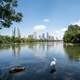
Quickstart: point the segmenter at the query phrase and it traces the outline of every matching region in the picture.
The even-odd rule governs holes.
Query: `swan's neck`
[[[55,60],[57,59],[53,58],[54,61],[57,61]]]

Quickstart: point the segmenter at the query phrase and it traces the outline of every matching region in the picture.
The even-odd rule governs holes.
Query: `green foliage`
[[[11,38],[8,36],[0,36],[0,43],[6,43],[11,42]]]
[[[0,36],[0,43],[21,43],[21,39],[17,37],[12,36],[14,37],[4,36]]]
[[[68,28],[67,32],[66,30],[63,38],[64,42],[68,42],[75,43],[80,43],[80,26],[76,25],[69,25]]]
[[[16,12],[15,8],[18,6],[17,1],[18,0],[1,0],[0,3],[0,30],[2,28],[6,28],[10,27],[13,22],[20,22],[22,19],[22,14],[20,12]]]
[[[67,45],[68,46],[64,45],[64,49],[66,53],[67,53],[70,58],[70,59],[75,60],[79,60],[80,58],[80,45],[78,44],[74,44],[73,46]]]
[[[32,36],[27,37],[29,38],[25,38],[15,37],[14,35],[10,37],[11,36],[1,36],[0,34],[0,43],[22,43],[31,42],[29,43],[36,42],[51,42],[47,40],[37,39],[32,38]]]

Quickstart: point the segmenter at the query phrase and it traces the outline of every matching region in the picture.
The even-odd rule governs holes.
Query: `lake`
[[[39,43],[35,43],[19,44],[11,44],[13,45],[7,44],[0,44],[0,80],[80,80],[80,45],[66,46],[62,43],[64,42],[41,42]],[[20,66],[18,65],[23,66],[26,68],[24,71],[14,74],[9,73],[10,68],[13,66]],[[56,58],[57,62],[56,60],[55,70],[53,70],[53,67],[50,67],[50,62],[53,61],[53,58]]]

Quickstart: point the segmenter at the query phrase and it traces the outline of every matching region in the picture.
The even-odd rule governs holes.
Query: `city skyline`
[[[32,39],[36,39],[49,40],[62,40],[60,39],[56,36],[53,34],[52,35],[47,32],[45,33],[37,34],[37,32],[34,32],[30,34],[25,34],[27,35],[23,37],[21,34],[19,27],[15,27],[12,31],[12,35],[10,35],[15,37],[22,38],[27,38],[31,37]],[[55,36],[55,37],[54,38],[54,36]]]
[[[58,37],[60,38],[61,37],[62,39],[65,30],[66,30],[68,25],[71,24],[76,24],[80,25],[80,10],[79,6],[80,8],[79,2],[80,4],[80,0],[18,0],[18,6],[17,11],[19,11],[23,13],[23,19],[21,23],[15,23],[9,28],[0,30],[0,34],[5,35],[12,35],[12,29],[15,27],[19,27],[19,28],[21,32],[21,34],[23,37],[27,35],[25,34],[32,34],[33,32],[37,32],[37,34],[47,33],[47,32],[51,35],[53,34]]]

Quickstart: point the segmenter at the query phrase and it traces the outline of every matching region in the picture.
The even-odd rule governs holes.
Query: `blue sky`
[[[17,11],[21,11],[23,14],[23,19],[21,23],[17,23],[12,25],[11,28],[7,29],[4,29],[0,31],[0,34],[9,34],[9,36],[12,32],[12,28],[15,27],[19,27],[21,31],[22,35],[26,36],[27,34],[32,33],[35,31],[39,33],[48,32],[51,34],[51,33],[55,33],[53,34],[57,36],[62,36],[67,27],[67,25],[71,24],[72,23],[78,23],[79,25],[80,21],[80,0],[18,0],[18,4]]]

